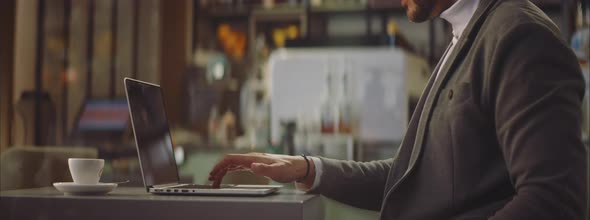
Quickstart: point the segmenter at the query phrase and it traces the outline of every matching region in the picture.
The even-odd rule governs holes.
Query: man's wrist
[[[296,179],[298,183],[304,184],[306,186],[310,187],[313,185],[315,178],[315,165],[314,161],[310,158],[305,158],[302,156],[296,156],[299,158],[295,161],[297,161],[299,169],[297,169],[299,178]],[[307,172],[307,177],[306,175]]]

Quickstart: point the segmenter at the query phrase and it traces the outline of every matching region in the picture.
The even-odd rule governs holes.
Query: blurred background
[[[451,26],[440,19],[418,24],[409,22],[399,1],[382,0],[2,0],[0,4],[0,159],[2,190],[47,186],[53,182],[70,180],[66,159],[70,157],[93,157],[107,160],[102,182],[130,180],[130,186],[143,186],[123,86],[123,78],[128,77],[159,84],[163,89],[177,162],[183,182],[206,183],[208,170],[226,153],[251,151],[297,155],[302,153],[341,159],[366,161],[391,158],[397,149],[415,105],[431,73],[451,39]],[[590,12],[588,0],[532,0],[559,26],[562,36],[573,48],[588,80],[589,34]],[[378,218],[378,213],[356,209],[326,200],[326,219]],[[229,175],[224,182],[268,184],[268,179],[253,176],[246,171]],[[585,138],[588,133],[588,102],[585,100]]]

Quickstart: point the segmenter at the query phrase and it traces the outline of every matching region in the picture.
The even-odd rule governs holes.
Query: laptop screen
[[[177,167],[175,162],[172,142],[165,110],[163,96],[159,86],[129,79],[125,79],[125,83],[127,95],[136,141],[144,182],[146,187],[157,185],[175,183],[179,182]]]

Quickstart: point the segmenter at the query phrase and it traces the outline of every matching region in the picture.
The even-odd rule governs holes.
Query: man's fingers
[[[222,170],[222,172],[221,172],[213,178],[213,182],[212,187],[215,188],[220,188],[220,185],[223,179],[223,176],[226,174],[227,170]]]
[[[222,170],[213,176],[209,176],[209,181],[213,181],[212,185],[214,189],[215,188],[219,188],[222,181],[225,175],[227,175],[228,172],[243,170],[248,169],[240,165],[238,166],[233,166],[227,167],[227,168]]]
[[[223,178],[226,174],[228,172],[228,168],[224,168],[226,169],[221,170],[215,174],[211,177],[209,178],[213,181],[219,180],[223,179]]]
[[[251,163],[255,162],[259,162],[270,163],[269,159],[264,157],[264,154],[256,154],[250,153],[252,154],[229,154],[224,157],[221,161],[217,163],[210,173],[210,177],[215,176],[223,170],[228,169],[228,167],[239,166],[246,167],[250,167]]]
[[[250,168],[246,168],[240,165],[236,166],[229,166],[227,169],[228,172],[240,171],[245,170]]]
[[[221,172],[223,170],[219,170],[219,172],[212,174],[209,175],[208,179],[209,181],[213,181],[214,179],[219,178],[219,175],[224,175],[228,172],[238,171],[248,169],[241,165],[230,165],[223,169],[227,171],[225,173]]]
[[[239,164],[239,162],[234,155],[226,155],[221,161],[217,163],[210,173],[210,177],[214,177],[218,175],[221,172],[229,167]]]
[[[215,166],[211,171],[209,175],[209,180],[213,182],[213,187],[219,187],[222,180],[228,171],[233,171],[243,169],[252,168],[253,163],[261,164],[255,166],[261,167],[256,171],[252,171],[256,174],[266,176],[273,178],[273,174],[275,169],[271,169],[276,166],[275,165],[271,155],[264,154],[258,153],[252,153],[248,154],[228,154],[219,162]],[[271,170],[267,172],[267,168]]]
[[[210,175],[214,175],[220,171],[227,168],[227,167],[234,166],[240,166],[249,167],[250,165],[257,158],[253,155],[237,154],[228,154],[219,162],[215,166],[210,173]]]
[[[234,157],[231,155],[226,155],[222,160],[217,163],[211,171],[210,174],[210,176],[213,176],[230,164],[233,163]]]

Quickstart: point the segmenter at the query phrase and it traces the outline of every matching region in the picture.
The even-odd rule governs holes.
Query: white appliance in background
[[[271,141],[278,144],[281,138],[281,122],[288,120],[302,122],[307,126],[313,122],[317,123],[320,119],[320,110],[327,91],[326,80],[330,74],[345,74],[349,76],[349,94],[352,99],[357,117],[357,123],[356,140],[363,142],[400,142],[407,127],[408,115],[408,92],[406,74],[411,67],[407,66],[408,55],[402,50],[391,48],[335,48],[315,49],[284,49],[276,50],[270,57],[268,64],[270,96],[270,119]],[[328,142],[324,143],[323,156],[335,157],[341,159],[353,159],[352,143],[350,136],[334,135],[334,137],[322,138]],[[343,143],[337,145],[344,149],[330,149],[330,143]],[[317,129],[312,129],[313,133],[308,136],[312,139],[320,133]]]

